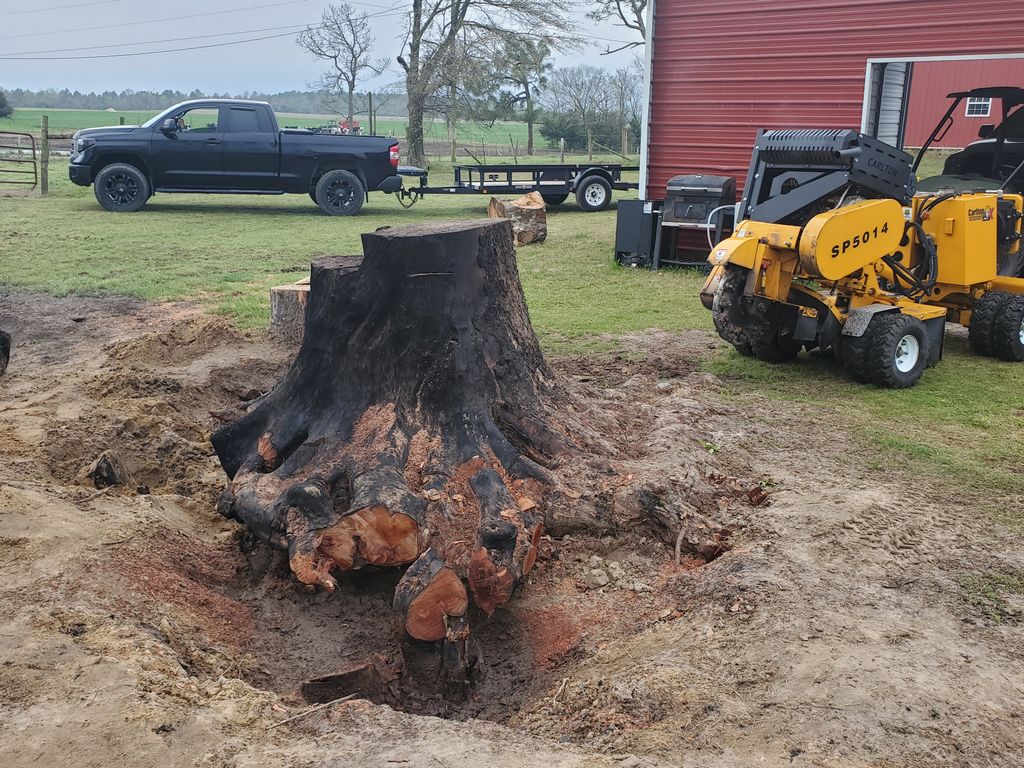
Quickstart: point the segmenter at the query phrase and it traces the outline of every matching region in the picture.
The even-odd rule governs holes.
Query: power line
[[[103,59],[158,55],[168,53],[176,53],[250,43],[291,36],[305,28],[314,29],[323,28],[325,24],[310,25],[293,25],[157,40],[141,41],[130,43],[88,46],[15,53],[0,56],[0,60],[15,61],[54,61]],[[41,56],[37,54],[61,53],[100,48],[119,48],[169,42],[180,42],[283,29],[290,30],[282,33],[237,40],[159,50],[70,56]],[[166,19],[133,22],[76,30],[87,31],[208,16],[276,6],[298,4],[309,0],[288,0],[286,1]],[[365,15],[369,19],[404,15],[406,10],[394,10],[397,4],[385,6],[362,2],[352,2],[355,4],[384,9],[377,13]],[[581,39],[615,43],[630,42],[592,35],[577,34],[573,35],[546,35],[550,38],[570,41]],[[502,34],[535,37],[537,33],[509,30],[502,30]],[[115,2],[118,0],[100,0],[104,2]]]
[[[195,14],[157,19],[151,19],[90,27],[81,27],[73,29],[55,30],[2,36],[0,39],[9,39],[44,36],[54,34],[76,33],[88,31],[94,31],[170,21],[175,21],[220,15],[260,9],[306,3],[310,0],[284,0],[282,1]]]
[[[119,48],[171,42],[179,42],[254,33],[282,31],[288,29],[300,31],[310,26],[309,24],[290,25],[252,29],[204,35],[141,41],[127,43],[95,45],[55,49],[8,53],[3,55],[12,57],[19,56],[33,56],[42,54],[59,53],[112,48]]]
[[[121,0],[92,0],[91,2],[77,3],[41,8],[37,8],[13,11],[5,11],[5,16],[11,16],[35,13],[69,9],[91,6],[115,3]]]
[[[168,49],[122,53],[85,55],[75,56],[35,57],[0,56],[0,60],[45,61],[55,61],[116,58],[165,54],[214,48],[292,36],[295,31],[239,40]]]
[[[57,61],[120,58],[138,56],[147,56],[207,49],[242,44],[291,36],[296,34],[296,28],[290,31],[276,34],[238,40],[152,51],[145,51],[105,54],[97,54],[74,56],[30,56],[16,55],[0,56],[0,60],[43,61]],[[398,12],[373,14],[370,18],[394,15],[404,15],[405,11]],[[320,28],[323,24],[308,28]],[[202,39],[202,36],[190,39]],[[223,33],[227,34],[241,34],[239,33]]]

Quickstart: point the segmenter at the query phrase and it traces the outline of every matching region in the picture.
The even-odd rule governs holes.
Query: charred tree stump
[[[11,346],[11,338],[10,334],[4,331],[0,331],[0,377],[5,373],[9,363]]]
[[[471,600],[487,615],[509,601],[517,583],[533,566],[542,530],[544,499],[553,482],[545,468],[567,449],[567,440],[551,416],[557,391],[529,321],[516,266],[511,227],[508,221],[473,221],[383,230],[363,236],[365,258],[357,271],[329,263],[313,264],[305,335],[297,357],[282,381],[241,419],[213,434],[212,442],[230,481],[219,508],[274,546],[287,550],[292,573],[303,583],[334,590],[336,572],[371,566],[408,567],[394,595],[395,622],[404,646],[405,673],[449,689],[465,688],[476,658],[467,616]]]

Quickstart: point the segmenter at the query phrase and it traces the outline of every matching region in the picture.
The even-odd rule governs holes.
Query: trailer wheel
[[[137,212],[143,207],[151,195],[150,185],[144,173],[134,166],[126,163],[116,163],[104,167],[97,175],[94,181],[94,193],[98,202],[105,210],[113,212]]]
[[[1010,294],[999,291],[987,291],[973,306],[968,332],[970,345],[976,354],[984,356],[992,356],[996,354],[994,344],[995,321],[1006,304],[1011,298]]]
[[[1019,295],[1011,298],[1004,304],[995,321],[992,339],[994,353],[1004,360],[1014,362],[1024,362],[1024,295]]]
[[[569,195],[567,194],[542,194],[542,197],[546,205],[559,205],[563,203],[568,199]]]
[[[918,319],[901,313],[892,312],[874,316],[870,325],[874,327],[867,358],[868,369],[872,383],[884,388],[908,388],[914,386],[922,376],[929,358],[929,343],[924,323]]]
[[[354,215],[361,209],[365,196],[363,186],[359,179],[349,171],[341,170],[334,170],[326,173],[321,177],[316,186],[316,202],[323,211],[330,215]]]
[[[610,204],[612,196],[612,188],[610,183],[601,176],[592,175],[585,178],[578,186],[576,192],[576,197],[579,207],[588,212],[605,210]]]

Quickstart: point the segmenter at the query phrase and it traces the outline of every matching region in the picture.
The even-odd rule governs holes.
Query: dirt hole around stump
[[[474,613],[482,665],[469,698],[458,702],[410,689],[402,684],[400,647],[389,618],[400,569],[365,569],[341,575],[335,594],[309,590],[294,580],[284,554],[241,530],[229,540],[207,545],[181,534],[151,545],[168,582],[185,585],[186,601],[179,605],[193,613],[197,644],[225,642],[225,634],[201,637],[205,627],[243,613],[252,619],[247,631],[237,633],[238,651],[249,660],[238,666],[244,679],[258,689],[274,691],[298,705],[332,701],[350,694],[409,713],[463,720],[473,718],[502,722],[548,698],[563,678],[572,677],[579,664],[591,656],[596,644],[631,636],[672,609],[671,589],[663,589],[673,578],[705,564],[696,558],[675,567],[670,546],[653,538],[593,539],[574,537],[549,549],[534,579],[523,584],[518,598],[489,618]],[[644,562],[652,567],[629,575],[638,581],[662,581],[647,586],[662,593],[587,588],[587,576],[597,562],[613,575]],[[200,614],[221,604],[217,600],[233,604],[229,613],[220,608],[216,619]],[[194,594],[216,592],[218,599],[194,599]],[[617,618],[608,605],[626,605]],[[160,552],[177,551],[171,560]],[[591,635],[597,625],[600,638]]]

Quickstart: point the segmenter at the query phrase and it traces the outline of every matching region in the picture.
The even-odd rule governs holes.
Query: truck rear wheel
[[[144,206],[151,194],[149,182],[145,175],[135,166],[123,163],[115,163],[101,169],[94,180],[94,193],[97,200],[104,209],[113,212],[136,212]]]
[[[326,214],[340,216],[356,214],[362,207],[365,195],[363,186],[359,179],[349,171],[341,170],[336,170],[325,173],[316,184],[315,198],[318,205]]]
[[[601,176],[592,175],[585,178],[578,186],[576,192],[576,197],[579,207],[588,212],[605,210],[610,204],[612,196],[612,189],[610,183]]]
[[[908,388],[914,386],[922,376],[929,358],[929,342],[924,324],[918,319],[901,313],[891,312],[875,316],[870,323],[872,333],[867,358],[867,368],[872,384],[887,388]]]
[[[992,339],[993,343],[993,352],[1004,360],[1014,362],[1024,362],[1024,295],[1019,295],[1011,298],[1006,302],[995,321]]]
[[[542,194],[542,197],[546,205],[559,205],[565,202],[569,195],[567,194]]]

